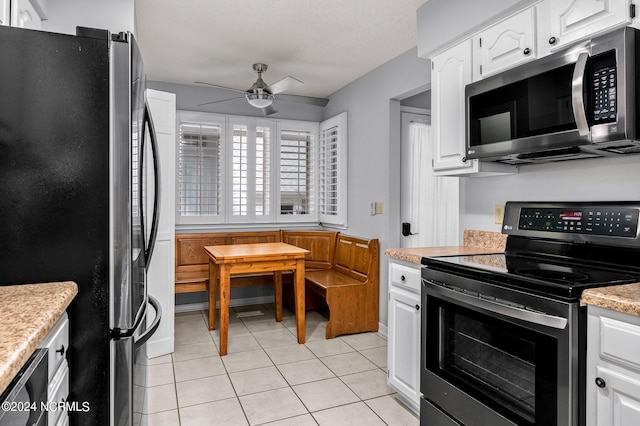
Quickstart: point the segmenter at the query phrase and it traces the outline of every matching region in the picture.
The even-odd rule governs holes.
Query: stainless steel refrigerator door
[[[155,298],[149,297],[149,304],[156,313],[153,322],[147,327],[145,319],[146,315],[131,336],[111,340],[110,346],[111,366],[110,400],[111,407],[110,424],[116,426],[137,426],[145,424],[147,409],[147,370],[146,341],[156,332],[163,313],[158,302]],[[146,305],[144,312],[152,312]]]
[[[121,41],[113,41],[111,68],[111,110],[113,127],[112,131],[111,160],[112,185],[111,190],[112,270],[110,298],[110,327],[115,334],[131,335],[133,329],[141,320],[147,295],[145,270],[146,266],[143,216],[144,206],[142,170],[142,137],[144,102],[139,96],[144,80],[142,66],[139,53],[130,38],[123,34]]]

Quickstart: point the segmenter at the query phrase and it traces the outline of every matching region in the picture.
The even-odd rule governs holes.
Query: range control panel
[[[635,208],[598,206],[590,207],[578,207],[560,208],[538,207],[521,207],[518,224],[519,230],[552,232],[625,237],[636,238],[638,227],[639,210]]]

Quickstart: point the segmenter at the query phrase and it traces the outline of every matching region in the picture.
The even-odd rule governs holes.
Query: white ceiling
[[[375,68],[416,46],[416,10],[428,0],[193,0],[187,1],[165,0],[136,0],[136,33],[143,55],[148,79],[173,83],[192,84],[197,80],[242,90],[248,89],[257,77],[250,66],[258,61],[270,66],[263,78],[268,85],[288,75],[303,81],[305,85],[284,93],[305,96],[326,97]]]

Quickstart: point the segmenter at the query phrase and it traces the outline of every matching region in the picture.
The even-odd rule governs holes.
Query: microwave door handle
[[[589,56],[587,52],[581,52],[577,59],[573,74],[572,83],[572,105],[577,128],[580,136],[586,136],[589,134],[590,130],[587,120],[584,98],[584,76],[587,63]]]

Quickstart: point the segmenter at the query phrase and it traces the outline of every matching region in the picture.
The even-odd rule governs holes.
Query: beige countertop
[[[640,316],[640,283],[613,286],[590,289],[586,290],[582,293],[581,300],[584,303],[610,309],[616,311],[633,315]]]
[[[388,249],[384,251],[388,257],[416,264],[421,264],[422,258],[429,257],[482,254],[500,253],[504,251],[506,242],[506,235],[497,232],[470,230],[464,230],[464,246],[449,246],[431,247],[409,248]]]
[[[4,391],[8,385],[65,311],[77,293],[77,285],[73,282],[59,282],[53,283],[0,286],[0,394]]]

